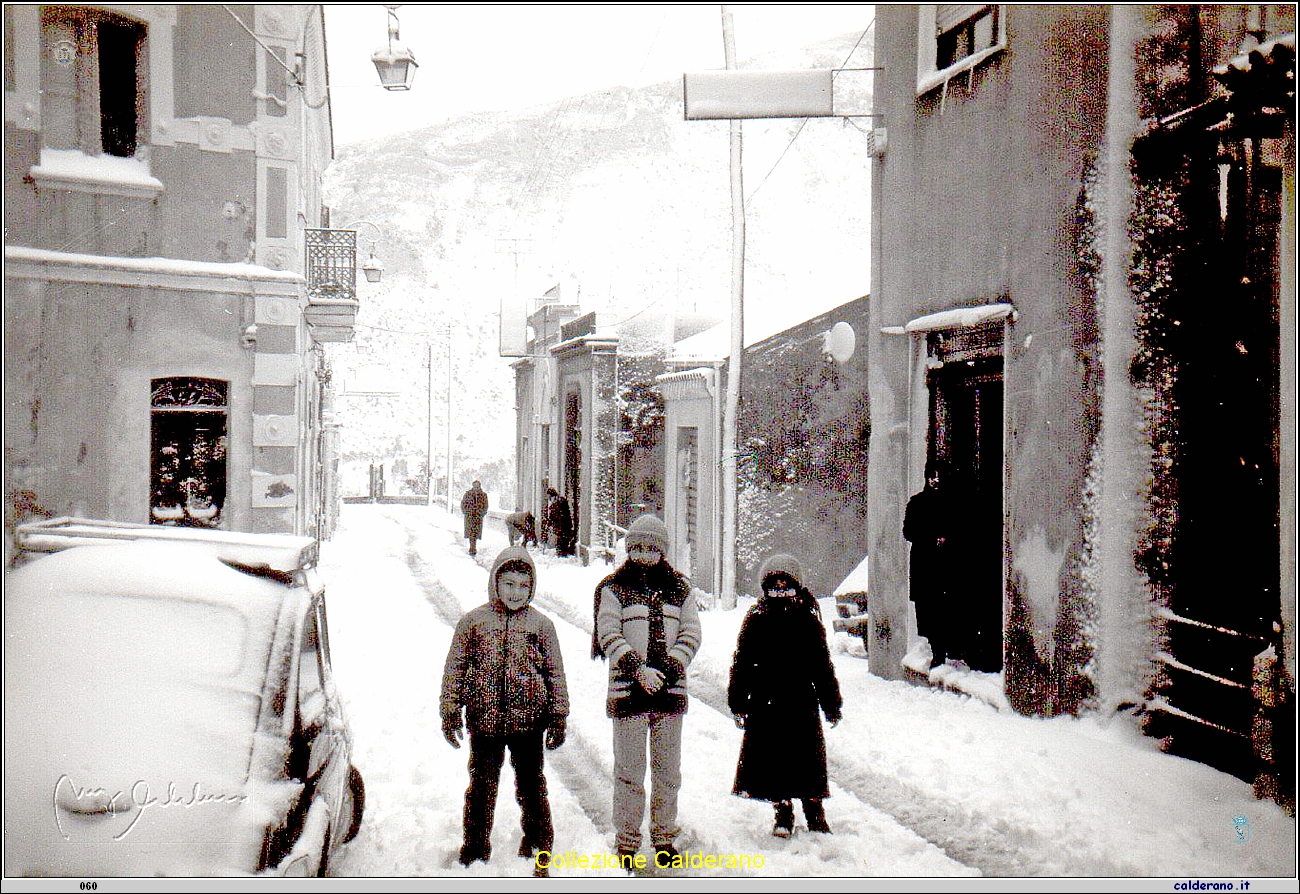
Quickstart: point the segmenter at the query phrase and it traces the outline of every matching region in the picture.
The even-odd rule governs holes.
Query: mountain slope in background
[[[326,173],[326,197],[335,227],[370,220],[384,232],[375,249],[387,267],[382,284],[361,284],[356,342],[329,348],[339,394],[335,410],[343,426],[344,494],[365,493],[367,464],[386,463],[389,493],[399,491],[400,466],[414,476],[432,441],[435,477],[445,471],[449,331],[455,494],[477,476],[507,509],[513,506],[514,385],[509,360],[497,356],[499,307],[502,295],[522,295],[532,302],[557,283],[564,302],[628,317],[644,311],[705,313],[729,320],[732,256],[728,122],[684,122],[680,80],[638,89],[617,88],[525,110],[473,115],[391,138],[345,147]],[[774,332],[867,293],[869,282],[869,166],[867,118],[745,121],[744,191],[747,200],[746,327],[749,334]],[[793,53],[760,57],[742,67],[762,70],[829,68],[868,66],[869,49],[852,33]],[[868,76],[846,71],[836,78],[836,110],[847,115],[871,111]],[[360,227],[359,251],[368,251],[375,229]]]

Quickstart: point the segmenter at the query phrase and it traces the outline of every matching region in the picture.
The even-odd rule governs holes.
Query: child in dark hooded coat
[[[793,798],[801,799],[809,831],[830,833],[821,800],[829,796],[826,755],[820,713],[834,726],[841,718],[842,701],[817,604],[810,592],[801,585],[802,567],[794,557],[777,554],[765,562],[759,574],[762,596],[744,617],[733,659],[727,700],[737,726],[745,729],[733,790],[739,796],[773,802],[775,810],[774,835],[785,838],[793,833]]]

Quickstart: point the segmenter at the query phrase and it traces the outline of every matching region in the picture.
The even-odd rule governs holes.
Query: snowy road
[[[679,849],[708,854],[747,856],[761,868],[680,870],[680,875],[875,876],[1238,875],[1242,878],[1295,874],[1295,825],[1271,804],[1253,801],[1245,783],[1199,765],[1157,753],[1149,740],[1082,720],[1021,718],[958,695],[883,681],[868,674],[857,643],[837,634],[832,648],[846,701],[845,720],[827,734],[832,792],[826,808],[834,836],[799,833],[787,841],[772,838],[770,807],[729,794],[741,736],[725,707],[726,674],[743,610],[704,612],[704,643],[689,675],[692,700],[684,730]],[[462,612],[486,600],[486,567],[506,540],[490,526],[476,562],[457,537],[459,520],[423,507],[348,505],[337,537],[324,548],[334,666],[356,740],[355,760],[368,782],[367,816],[361,834],[335,862],[335,874],[354,876],[528,876],[532,865],[518,856],[519,817],[509,766],[503,771],[490,864],[463,868],[456,861],[468,753],[442,741],[437,702],[442,669],[454,623]],[[547,756],[546,769],[556,830],[555,850],[591,854],[611,852],[611,725],[604,712],[606,667],[589,659],[592,589],[609,569],[541,555],[536,605],[557,623],[572,703],[568,742]],[[1233,844],[1231,818],[1241,813],[1252,818],[1253,845]],[[555,868],[553,876],[619,875],[618,870]]]

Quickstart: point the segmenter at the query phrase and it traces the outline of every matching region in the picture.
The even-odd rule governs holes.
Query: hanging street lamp
[[[385,268],[383,263],[375,253],[377,242],[383,238],[383,230],[376,224],[367,220],[360,220],[341,229],[345,231],[351,231],[355,232],[358,227],[369,226],[374,228],[377,237],[370,240],[370,253],[368,259],[359,265],[362,272],[367,282],[374,283],[380,282]]]
[[[371,58],[375,65],[382,85],[386,90],[395,91],[409,90],[418,64],[413,54],[399,39],[400,24],[396,13],[397,5],[385,5],[388,12],[388,44],[375,49]]]

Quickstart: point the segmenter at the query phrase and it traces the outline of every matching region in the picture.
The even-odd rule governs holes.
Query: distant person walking
[[[931,668],[944,664],[948,658],[951,645],[949,634],[949,616],[952,610],[948,588],[951,571],[947,566],[954,561],[951,531],[952,519],[946,491],[941,489],[948,470],[936,460],[927,466],[925,487],[908,501],[903,526],[903,535],[911,544],[910,577],[910,596],[915,606],[919,636],[926,636],[932,651]]]
[[[801,583],[804,571],[796,558],[782,554],[767,559],[758,575],[763,595],[744,617],[734,653],[728,689],[728,704],[737,726],[745,730],[737,765],[733,793],[743,797],[773,802],[775,815],[773,835],[784,838],[793,835],[793,799],[800,799],[809,832],[830,833],[822,802],[829,795],[826,751],[820,715],[834,727],[841,718],[842,700],[816,600]]]
[[[477,554],[477,541],[482,538],[483,521],[488,509],[488,499],[486,493],[482,490],[480,481],[475,480],[470,489],[462,496],[461,507],[464,518],[464,534],[469,544],[468,553],[473,556]]]

